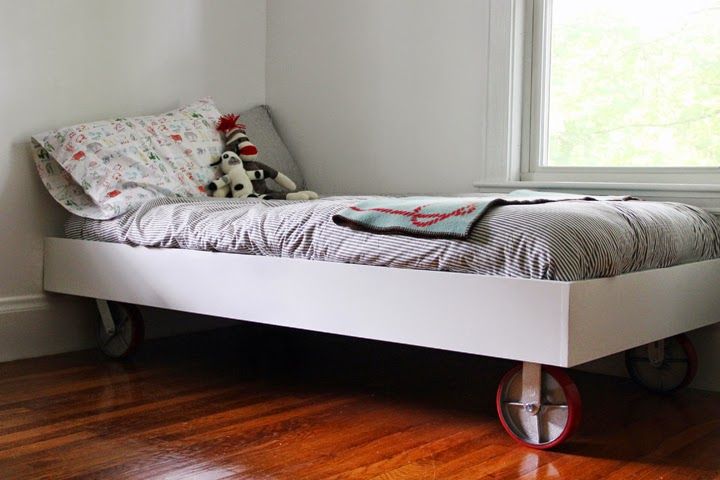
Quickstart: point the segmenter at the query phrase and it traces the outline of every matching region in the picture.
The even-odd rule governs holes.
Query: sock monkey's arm
[[[296,190],[297,186],[291,179],[281,172],[277,172],[277,176],[273,179],[281,186],[288,190],[292,191]]]
[[[296,185],[289,177],[273,168],[268,166],[261,162],[256,162],[257,166],[261,169],[264,175],[264,178],[270,178],[272,179],[281,186],[286,189],[292,191],[296,190]]]

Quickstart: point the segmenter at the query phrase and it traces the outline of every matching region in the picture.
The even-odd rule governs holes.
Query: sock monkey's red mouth
[[[258,153],[258,152],[257,148],[253,145],[250,145],[243,147],[239,150],[239,154],[242,155],[254,155]]]

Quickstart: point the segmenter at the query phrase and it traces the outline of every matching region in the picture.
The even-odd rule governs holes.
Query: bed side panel
[[[572,366],[677,334],[712,324],[720,321],[720,259],[634,273],[608,278],[570,283],[569,332],[570,355],[569,362]]]
[[[362,266],[336,263],[172,249],[156,249],[98,242],[50,238],[46,240],[45,288],[49,291],[107,299],[210,315],[484,355],[564,366],[567,360],[567,283],[491,277],[474,275]]]

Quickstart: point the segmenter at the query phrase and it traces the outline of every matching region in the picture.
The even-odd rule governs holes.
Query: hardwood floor
[[[578,435],[557,452],[538,452],[515,445],[505,434],[495,416],[494,395],[498,380],[511,363],[486,358],[250,325],[147,343],[130,363],[107,361],[92,351],[0,364],[0,479],[76,478],[311,479],[349,478],[360,479],[512,479],[551,478],[586,479],[720,479],[720,394],[688,390],[667,398],[647,394],[627,380],[573,372],[584,400],[584,422]]]

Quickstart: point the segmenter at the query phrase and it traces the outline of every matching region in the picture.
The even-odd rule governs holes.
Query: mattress
[[[203,250],[367,265],[549,280],[570,281],[613,276],[625,273],[717,258],[720,254],[720,222],[712,215],[698,208],[682,204],[636,201],[566,201],[533,205],[507,205],[492,209],[475,225],[468,239],[427,239],[360,232],[336,225],[331,219],[334,214],[366,197],[329,197],[314,201],[269,201],[253,199],[169,198],[152,200],[112,220],[94,220],[73,216],[66,222],[66,235],[70,238],[155,247]]]

